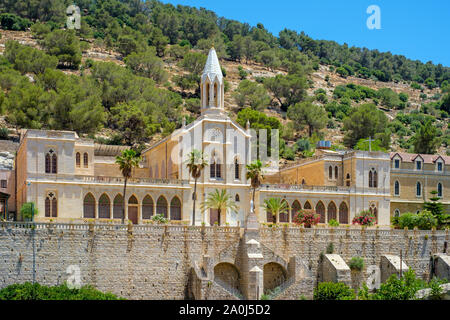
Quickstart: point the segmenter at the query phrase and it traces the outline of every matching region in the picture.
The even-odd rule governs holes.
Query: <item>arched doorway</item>
[[[286,280],[286,272],[283,267],[279,264],[274,262],[270,262],[270,263],[265,264],[263,270],[264,292],[265,293],[267,294],[269,290],[272,290],[284,283]]]
[[[170,206],[170,220],[181,220],[181,202],[177,196],[176,196],[172,198]]]
[[[83,217],[86,218],[95,218],[95,200],[94,196],[90,193],[89,193],[84,197],[83,206]]]
[[[335,204],[333,201],[329,203],[328,208],[328,222],[333,219],[337,221],[337,209]]]
[[[219,216],[218,209],[209,208],[210,221],[210,225],[212,226],[218,224],[219,218]]]
[[[138,202],[137,198],[133,195],[129,198],[128,203],[128,218],[133,224],[137,224],[138,222]]]
[[[228,263],[218,263],[214,268],[214,281],[223,286],[226,287],[232,288],[236,290],[240,291],[240,278],[238,270],[234,264]]]
[[[104,195],[103,193],[99,199],[98,208],[99,214],[99,218],[106,219],[110,219],[110,201],[109,197],[105,194]]]
[[[320,223],[325,223],[325,207],[321,200],[319,201],[316,206],[316,213],[320,215]]]
[[[348,210],[347,204],[344,202],[342,202],[339,207],[339,223],[343,224],[347,224],[349,223]]]

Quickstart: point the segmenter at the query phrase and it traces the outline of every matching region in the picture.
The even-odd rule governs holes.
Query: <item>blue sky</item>
[[[162,0],[163,3],[179,4],[205,8],[214,11],[217,15],[247,23],[253,26],[260,22],[271,32],[277,36],[279,31],[285,28],[304,32],[315,39],[333,40],[341,44],[346,43],[350,46],[366,47],[403,55],[414,60],[418,59],[424,62],[431,61],[436,64],[441,63],[446,66],[450,66],[450,0],[430,0],[426,1],[402,0],[369,0],[244,0]],[[365,12],[370,5],[376,5],[380,8],[381,16],[381,29],[368,30],[366,22],[370,15]]]

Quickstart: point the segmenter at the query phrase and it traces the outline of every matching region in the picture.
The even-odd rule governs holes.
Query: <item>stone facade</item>
[[[243,298],[256,299],[274,285],[278,287],[277,299],[297,299],[301,294],[311,298],[316,283],[333,275],[320,275],[320,270],[331,273],[335,271],[322,267],[320,257],[330,242],[334,244],[335,252],[346,264],[355,256],[363,257],[366,267],[363,273],[363,279],[367,278],[367,266],[374,265],[382,268],[382,255],[402,253],[405,264],[427,280],[430,276],[430,258],[437,253],[448,255],[446,243],[450,240],[448,231],[412,231],[396,230],[328,228],[270,228],[244,229],[233,227],[204,227],[157,225],[129,225],[37,223],[34,230],[29,223],[2,222],[0,226],[0,288],[17,282],[33,281],[33,262],[36,268],[35,280],[41,284],[54,285],[63,283],[71,277],[70,271],[79,268],[81,284],[91,284],[103,291],[109,291],[129,299],[239,299]],[[440,259],[441,264],[447,260]]]

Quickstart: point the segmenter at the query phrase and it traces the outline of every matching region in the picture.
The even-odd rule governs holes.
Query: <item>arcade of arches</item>
[[[127,204],[128,218],[130,220],[135,224],[139,223],[139,220],[148,220],[157,214],[161,214],[166,218],[172,220],[182,220],[182,203],[179,197],[175,195],[168,201],[164,195],[159,196],[156,201],[156,205],[151,195],[148,194],[140,201],[136,195],[132,194],[126,198],[128,198]],[[115,195],[113,199],[110,195],[104,193],[96,200],[92,193],[88,193],[84,196],[83,205],[83,218],[116,219],[122,219],[123,213],[123,196],[119,193]]]
[[[341,202],[338,208],[334,201],[330,201],[330,202],[326,204],[321,200],[316,203],[315,208],[316,213],[320,215],[320,223],[326,223],[332,219],[336,220],[341,224],[349,224],[349,209],[347,203],[344,201]],[[281,223],[285,223],[294,222],[295,218],[299,211],[303,209],[310,210],[314,207],[308,199],[303,206],[299,200],[294,200],[290,205],[286,200],[282,200],[288,204],[288,212],[279,214],[276,221]],[[271,212],[267,212],[267,222],[274,222],[274,218]]]

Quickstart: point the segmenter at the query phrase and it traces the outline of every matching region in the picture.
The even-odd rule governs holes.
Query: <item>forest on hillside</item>
[[[232,90],[224,69],[226,89],[236,107],[229,114],[244,126],[248,119],[253,128],[281,129],[281,154],[286,159],[313,155],[316,140],[322,139],[326,130],[340,129],[343,133],[342,143],[332,147],[367,149],[366,138],[375,138],[373,149],[391,150],[394,137],[396,148],[413,152],[432,153],[446,148],[450,142],[448,119],[450,111],[450,68],[408,59],[403,56],[339,44],[333,41],[315,40],[303,33],[285,29],[275,36],[259,24],[255,26],[217,16],[214,12],[181,5],[175,6],[154,0],[144,2],[137,0],[79,0],[74,1],[4,0],[0,5],[0,27],[5,30],[23,31],[30,30],[38,45],[34,47],[7,40],[0,61],[0,113],[12,128],[40,128],[73,130],[93,138],[102,143],[131,145],[140,150],[150,139],[168,135],[181,125],[183,116],[189,123],[199,115],[199,82],[208,49],[214,46],[220,59],[241,64],[255,63],[277,73],[269,77],[252,77],[242,66],[238,66],[239,84]],[[353,77],[386,83],[386,87],[375,89],[352,83],[325,88],[315,87],[311,75],[323,66],[342,79]],[[94,46],[120,54],[123,65],[83,58],[84,53]],[[81,29],[65,30],[67,5],[74,3],[81,8]],[[407,83],[409,88],[420,91],[420,106],[411,111],[411,97],[404,93],[397,93],[389,87],[389,83]],[[106,139],[96,135],[105,128],[111,133]],[[172,74],[167,66],[175,66],[180,72]],[[0,127],[0,136],[7,136],[8,129]],[[388,118],[386,111],[395,110],[395,116]],[[277,117],[268,113],[268,108],[277,112]]]

